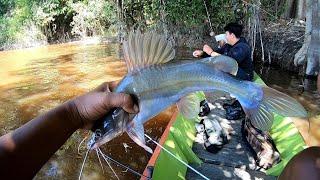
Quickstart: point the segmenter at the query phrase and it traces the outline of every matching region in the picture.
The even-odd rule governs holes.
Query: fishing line
[[[101,153],[103,158],[107,163],[110,168],[118,180],[120,180],[118,176],[108,161],[104,156],[105,155],[101,152],[100,148],[97,148],[100,153]]]
[[[78,179],[79,180],[81,180],[81,177],[84,166],[85,162],[87,158],[88,152],[89,154],[90,149],[88,149],[85,155],[81,168],[80,173]]]
[[[104,157],[106,158],[125,169],[128,170],[134,174],[141,177],[146,177],[144,178],[150,179],[150,177],[148,177],[130,168],[130,167],[123,164],[114,159],[109,156],[108,156],[105,154],[99,149],[100,154]]]
[[[98,150],[97,149],[95,150],[98,157],[99,162],[102,169],[104,175],[104,170],[100,157]]]
[[[207,16],[208,19],[211,32],[210,34],[211,36],[211,33],[214,33],[211,22],[210,17],[206,4],[205,0],[203,0],[204,5],[206,10]],[[212,34],[212,35],[213,35],[214,34]]]
[[[84,138],[80,143],[78,146],[78,150],[77,148],[78,154],[80,154],[80,147],[84,141],[89,137],[88,136],[84,137]]]
[[[155,141],[150,137],[146,134],[144,134],[145,136],[158,146],[162,149],[166,151],[166,152],[172,156],[177,160],[186,166],[199,175],[203,178],[207,180],[209,180],[209,178],[205,176],[195,169],[183,161],[181,160],[168,150],[161,145]]]

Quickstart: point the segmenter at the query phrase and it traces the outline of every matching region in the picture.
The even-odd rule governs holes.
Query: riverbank
[[[272,23],[268,25],[264,25],[262,32],[262,36],[263,48],[260,42],[257,42],[256,45],[254,56],[256,63],[266,64],[268,65],[277,66],[284,70],[296,73],[300,75],[305,75],[305,65],[299,66],[298,67],[294,65],[294,59],[295,55],[299,50],[302,46],[304,42],[305,28],[305,21],[295,21],[281,21],[276,23]]]

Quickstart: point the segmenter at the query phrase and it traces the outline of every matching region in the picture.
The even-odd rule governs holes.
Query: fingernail
[[[133,108],[136,113],[140,112],[139,111],[139,107],[136,105],[134,105]]]

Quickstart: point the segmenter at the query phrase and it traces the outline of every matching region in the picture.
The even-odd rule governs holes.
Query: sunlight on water
[[[118,59],[119,45],[115,44],[93,45],[61,44],[35,48],[0,52],[0,136],[17,128],[40,114],[45,112],[59,104],[94,88],[106,81],[112,81],[121,79],[127,72],[124,62]],[[77,179],[79,174],[81,165],[85,151],[85,143],[80,148],[80,154],[77,153],[77,148],[80,142],[87,134],[84,130],[75,133],[41,170],[37,175],[36,179]],[[150,156],[141,148],[136,145],[130,140],[126,134],[110,142],[102,148],[102,151],[121,162],[140,172],[142,172]],[[109,167],[104,163],[105,172],[102,171],[97,157],[95,151],[90,154],[84,170],[83,177],[93,179],[115,179],[115,178]],[[160,137],[164,129],[172,114],[173,109],[169,109],[146,124],[146,132],[153,137]],[[125,172],[125,170],[112,164],[118,175],[123,178],[138,178],[129,172]],[[126,154],[123,142],[128,145]],[[152,144],[147,144],[153,148],[156,147]]]

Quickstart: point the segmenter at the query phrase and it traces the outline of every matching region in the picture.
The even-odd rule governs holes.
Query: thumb
[[[126,112],[131,113],[138,113],[139,111],[138,105],[134,104],[133,100],[130,95],[122,93],[118,93],[110,92],[107,95],[106,100],[107,104],[107,108],[120,107],[122,107]]]

